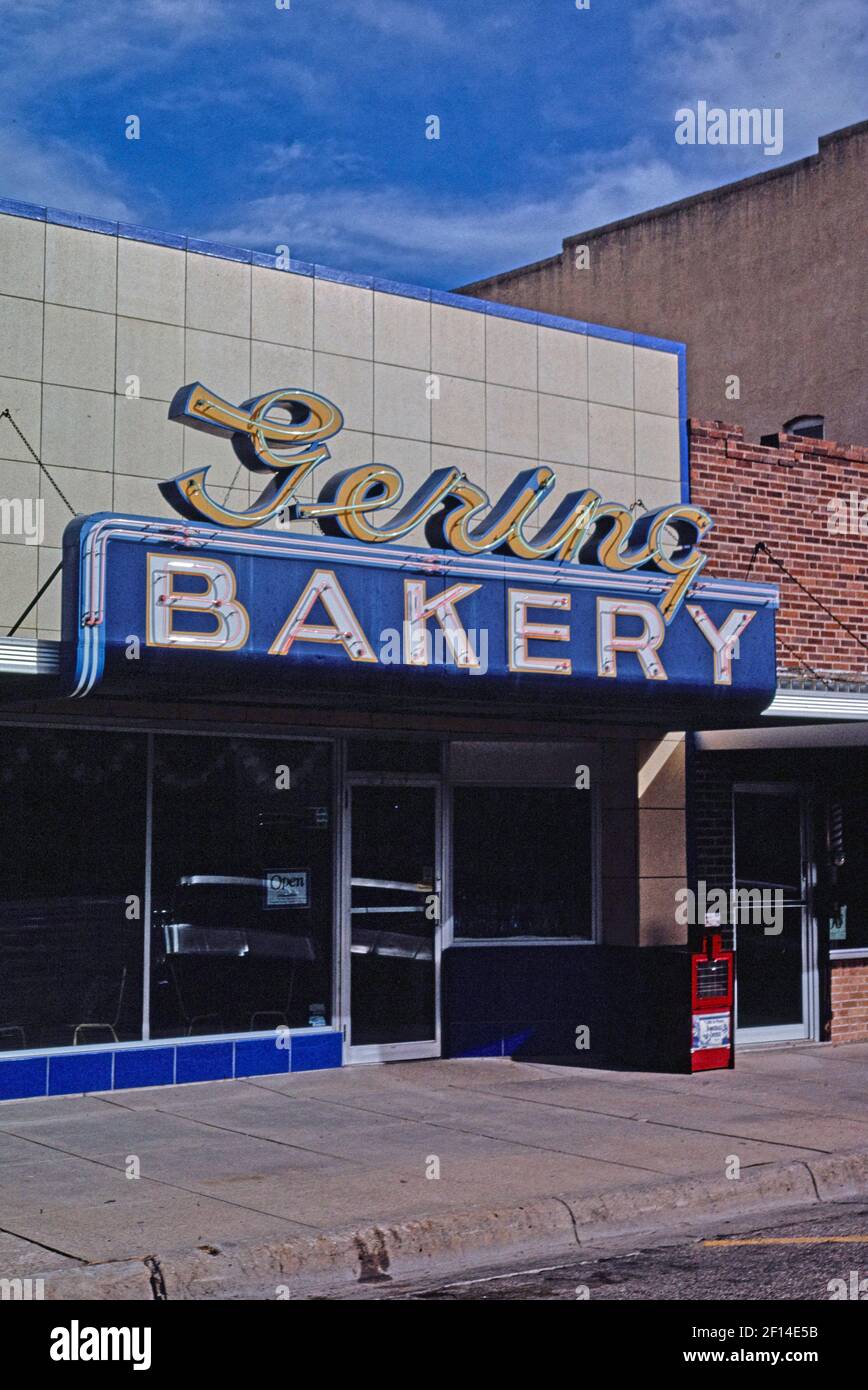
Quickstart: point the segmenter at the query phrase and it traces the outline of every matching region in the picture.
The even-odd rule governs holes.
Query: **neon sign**
[[[64,648],[69,694],[81,698],[99,685],[107,692],[265,693],[297,699],[476,702],[478,697],[551,710],[604,699],[607,713],[669,719],[700,706],[707,721],[710,698],[747,713],[766,707],[775,689],[774,590],[767,586],[702,576],[668,624],[660,610],[672,580],[654,572],[618,573],[584,563],[546,566],[503,555],[466,555],[253,528],[233,528],[113,514],[99,514],[72,520],[64,534]]]
[[[180,388],[170,405],[169,419],[230,441],[239,461],[253,472],[270,475],[260,497],[247,511],[231,511],[207,490],[208,467],[200,467],[158,485],[165,499],[186,519],[246,531],[280,517],[284,522],[315,520],[323,534],[372,544],[395,543],[422,524],[430,547],[466,556],[503,555],[517,560],[600,565],[618,574],[645,570],[672,577],[657,605],[664,624],[669,625],[707,561],[698,544],[714,523],[705,511],[688,503],[674,503],[638,516],[622,504],[605,501],[593,488],[567,493],[538,530],[530,531],[531,521],[556,485],[555,470],[544,464],[520,471],[496,503],[457,466],[436,469],[392,517],[377,525],[376,516],[401,502],[405,485],[398,469],[378,462],[343,470],[326,481],[315,503],[298,501],[299,488],[330,455],[326,442],[338,435],[345,421],[339,407],[314,392],[281,387],[234,406],[198,382]]]

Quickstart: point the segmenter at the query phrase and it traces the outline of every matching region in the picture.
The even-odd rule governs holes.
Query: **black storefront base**
[[[497,943],[452,946],[443,955],[443,1052],[446,1057],[506,1056],[583,1067],[689,1072],[691,1052],[691,998],[690,955],[687,948]]]

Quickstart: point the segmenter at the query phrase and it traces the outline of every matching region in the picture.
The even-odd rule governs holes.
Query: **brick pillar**
[[[831,1040],[835,1043],[868,1041],[868,960],[862,959],[832,961],[831,970]]]

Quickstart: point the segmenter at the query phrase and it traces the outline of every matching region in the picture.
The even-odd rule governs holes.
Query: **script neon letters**
[[[675,503],[637,517],[624,505],[605,501],[592,488],[568,493],[536,532],[530,524],[556,484],[555,472],[545,464],[521,470],[496,503],[457,467],[436,468],[400,508],[405,482],[393,466],[375,463],[344,469],[326,481],[315,503],[298,501],[298,491],[319,464],[331,457],[326,442],[343,428],[343,413],[331,402],[313,392],[286,388],[271,391],[234,406],[198,382],[179,389],[169,409],[170,418],[192,428],[229,439],[239,460],[251,471],[270,475],[262,494],[249,509],[237,513],[207,491],[208,466],[198,468],[159,485],[164,496],[184,518],[235,528],[255,527],[273,520],[315,520],[324,533],[367,543],[395,543],[422,525],[429,545],[464,555],[501,554],[525,560],[600,564],[616,573],[646,568],[673,577],[657,608],[665,626],[669,624],[708,559],[697,547],[713,523],[705,511],[688,503]],[[654,646],[647,641],[637,650],[643,663]],[[376,518],[389,510],[392,514],[378,523]]]

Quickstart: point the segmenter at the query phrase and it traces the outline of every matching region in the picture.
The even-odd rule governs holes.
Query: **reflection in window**
[[[775,792],[755,791],[737,788],[734,799],[735,868],[735,887],[781,890],[785,901],[799,902],[802,897],[802,861],[800,800],[798,793],[782,790]]]
[[[330,1021],[332,895],[331,749],[325,744],[250,739],[165,736],[154,740],[151,1035],[157,1037],[327,1025]]]
[[[505,939],[523,937],[592,939],[592,826],[590,793],[573,789],[537,787],[455,787],[453,823],[454,920],[456,937]]]
[[[145,827],[145,738],[131,734],[15,727],[0,729],[0,961],[0,1050],[92,1044],[141,1038]]]
[[[868,947],[868,790],[863,782],[857,785],[855,781],[847,787],[839,777],[830,820],[830,843],[827,848],[826,873],[829,883],[824,899],[828,928],[828,940],[833,951]],[[853,773],[864,778],[864,769],[857,765]]]
[[[785,423],[783,429],[784,433],[818,439],[825,439],[825,420],[823,416],[802,415],[792,418]]]

